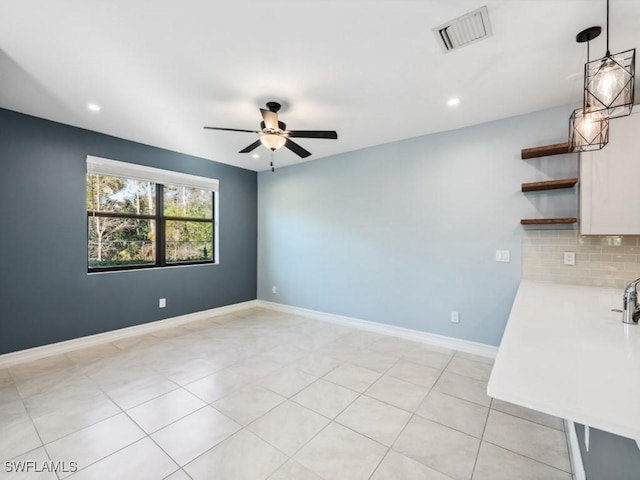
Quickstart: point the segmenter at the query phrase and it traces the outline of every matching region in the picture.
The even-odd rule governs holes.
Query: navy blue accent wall
[[[256,299],[257,231],[257,176],[255,172],[17,113],[0,108],[0,354],[89,335],[250,300]],[[91,155],[219,179],[219,232],[220,264],[87,275],[87,247],[85,181],[87,155]],[[158,299],[167,298],[167,308],[158,309]]]

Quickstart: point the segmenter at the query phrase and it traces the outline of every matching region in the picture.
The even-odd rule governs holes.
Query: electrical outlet
[[[274,284],[274,286],[272,286],[272,294],[277,294],[277,288]]]
[[[454,323],[459,323],[459,312],[455,311],[452,311],[451,314],[451,322]]]
[[[563,261],[564,265],[568,265],[572,266],[576,264],[575,252],[563,252]]]
[[[160,298],[159,301],[159,308],[165,308],[166,306],[166,298]]]
[[[510,251],[508,250],[497,250],[496,253],[496,262],[505,263],[509,263],[510,261]]]

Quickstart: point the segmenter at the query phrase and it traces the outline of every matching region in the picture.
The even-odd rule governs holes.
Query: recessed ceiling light
[[[252,158],[256,159],[260,158],[258,154],[254,154],[253,153]]]
[[[460,104],[460,99],[456,97],[449,99],[447,103],[450,106],[456,106]]]
[[[87,106],[88,110],[95,112],[99,112],[102,108],[100,105],[93,103],[88,103]]]

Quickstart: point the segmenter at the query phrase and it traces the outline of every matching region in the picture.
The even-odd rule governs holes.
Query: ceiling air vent
[[[433,30],[444,53],[447,53],[488,37],[492,35],[491,25],[490,24],[487,7],[484,6],[474,11],[473,11],[435,28]]]

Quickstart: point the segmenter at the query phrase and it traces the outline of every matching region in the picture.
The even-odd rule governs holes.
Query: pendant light
[[[609,48],[609,0],[607,2],[606,53],[604,57],[597,60],[586,62],[585,68],[584,91],[585,89],[584,104],[585,111],[589,104],[592,111],[598,111],[609,118],[615,118],[628,115],[632,112],[634,100],[635,54],[635,49],[628,50],[617,54],[611,55]]]
[[[582,109],[575,109],[570,118],[570,134],[569,143],[571,152],[575,152],[599,150],[606,146],[609,140],[609,119],[597,112],[586,112]]]
[[[589,151],[602,149],[608,143],[609,137],[609,117],[603,114],[602,110],[594,110],[585,95],[583,108],[574,110],[569,120],[569,151],[574,152]],[[589,42],[599,36],[601,32],[601,27],[595,26],[582,31],[576,35],[576,41],[579,43],[587,43],[587,66],[589,63]]]

